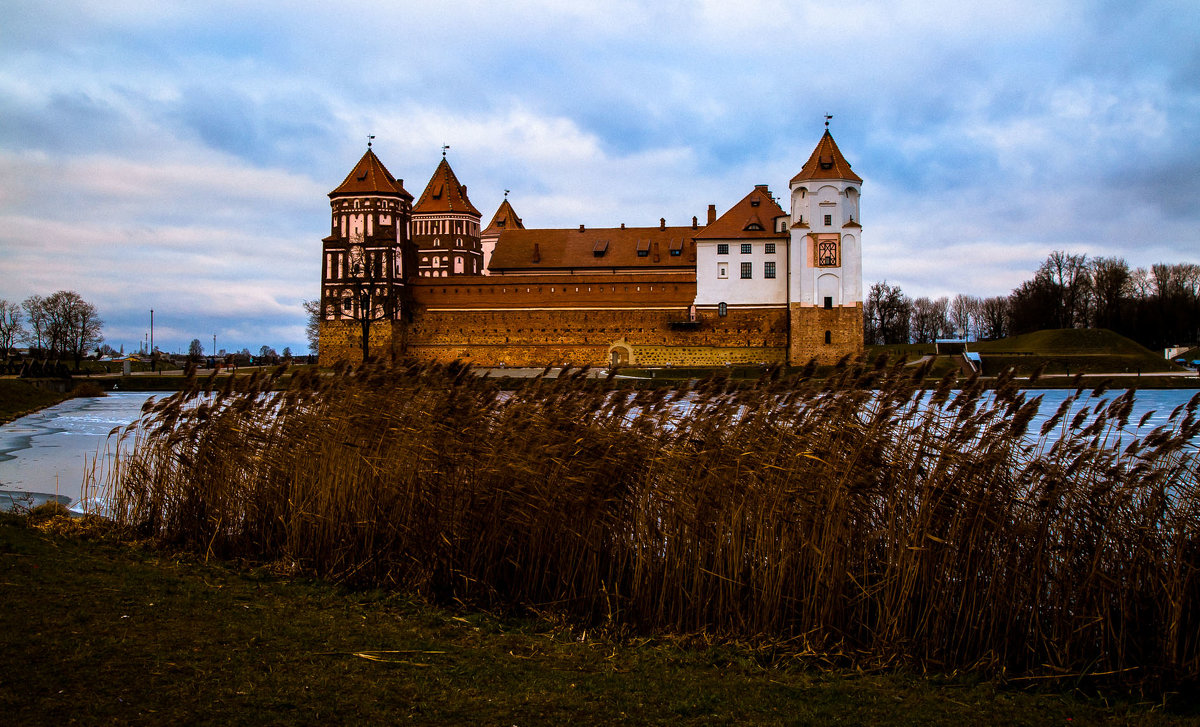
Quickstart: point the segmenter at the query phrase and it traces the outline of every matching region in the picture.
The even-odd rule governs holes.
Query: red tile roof
[[[329,193],[330,198],[346,196],[371,195],[398,196],[408,200],[414,199],[404,188],[402,181],[395,179],[372,151],[369,148],[343,182],[336,189]]]
[[[498,234],[502,231],[516,229],[525,229],[522,220],[516,214],[506,197],[492,218],[488,226],[482,234],[484,236]]]
[[[705,239],[770,238],[784,237],[787,233],[778,233],[774,231],[775,218],[786,214],[772,198],[767,185],[758,185],[750,193],[714,222],[695,236],[698,240]],[[754,230],[746,229],[755,225],[762,229]]]
[[[413,213],[441,213],[452,212],[473,214],[478,217],[481,213],[474,207],[467,196],[466,187],[460,184],[445,158],[443,157],[420,198],[413,208]]]
[[[824,134],[809,159],[804,165],[802,169],[790,182],[794,183],[809,180],[849,180],[862,183],[862,179],[852,171],[850,165],[840,151],[827,128]]]
[[[695,267],[694,237],[698,231],[690,227],[601,228],[589,229],[515,229],[501,232],[489,264],[489,270],[494,274],[556,270],[575,270],[623,268],[659,269]],[[670,255],[671,249],[680,250],[680,255]],[[644,256],[638,256],[639,247],[646,252]]]

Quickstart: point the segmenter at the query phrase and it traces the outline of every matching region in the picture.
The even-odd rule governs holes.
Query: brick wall
[[[707,365],[778,360],[786,345],[786,313],[783,309],[740,311],[732,308],[724,319],[711,312],[702,313],[695,330],[679,330],[671,324],[687,321],[687,307],[673,309],[653,310],[556,309],[488,311],[476,310],[440,311],[419,308],[408,331],[408,353],[420,359],[445,361],[459,358],[480,365],[538,366],[561,363],[598,366],[609,365],[612,344],[621,343],[632,353],[630,363],[637,365],[676,364]]]
[[[803,365],[814,357],[822,364],[834,364],[845,355],[860,353],[863,349],[862,306],[860,302],[857,306],[835,307],[831,309],[795,304],[791,305],[792,323],[792,334],[788,349],[788,357],[792,365]],[[825,343],[825,331],[830,333],[830,344]]]
[[[356,364],[361,362],[361,323],[350,320],[321,320],[320,324],[319,365],[329,366],[344,360]],[[398,354],[402,347],[404,336],[403,324],[392,321],[378,321],[371,323],[369,348],[373,357],[389,358],[395,350]]]
[[[614,343],[630,365],[707,366],[780,362],[786,359],[801,365],[815,355],[821,363],[834,363],[845,354],[862,351],[862,306],[830,309],[793,305],[792,335],[789,342],[787,310],[780,308],[730,308],[723,318],[713,310],[702,310],[694,324],[688,322],[688,307],[695,296],[695,282],[670,276],[595,276],[469,277],[454,282],[416,281],[410,286],[414,302],[412,323],[377,322],[371,326],[372,355],[389,356],[394,350],[421,360],[446,362],[459,359],[481,366],[610,365]],[[340,359],[356,363],[360,360],[360,327],[355,321],[321,321],[320,363],[327,366]],[[831,345],[824,344],[824,331],[831,331]]]

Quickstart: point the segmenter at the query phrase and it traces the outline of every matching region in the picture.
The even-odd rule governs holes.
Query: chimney
[[[660,230],[665,230],[665,218],[660,218]]]
[[[462,196],[465,198],[467,195],[467,186],[465,185],[461,185]]]
[[[698,218],[695,216],[693,216],[692,223],[692,229],[697,229],[698,227]]]
[[[579,227],[579,232],[581,232],[581,233],[585,231],[585,226],[584,224],[580,224]]]
[[[621,229],[625,229],[626,228],[626,224],[625,223],[621,223],[620,227]]]
[[[708,205],[707,220],[707,224],[711,225],[715,222],[717,217],[715,204]]]
[[[532,262],[536,263],[540,262],[540,251],[539,244],[535,242],[534,246]]]

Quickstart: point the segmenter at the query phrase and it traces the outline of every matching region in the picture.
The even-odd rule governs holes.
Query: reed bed
[[[579,371],[535,380],[509,391],[461,366],[374,365],[324,376],[301,374],[282,393],[272,391],[280,371],[212,391],[212,379],[148,407],[140,421],[116,435],[133,443],[95,481],[114,498],[119,523],[167,543],[222,557],[263,559],[349,583],[406,589],[438,601],[552,612],[584,626],[603,625],[633,633],[692,634],[764,643],[833,663],[875,667],[900,664],[936,671],[971,669],[1025,679],[1089,677],[1157,689],[1177,688],[1200,679],[1200,470],[1192,441],[1200,432],[1196,396],[1158,429],[1128,421],[1134,395],[1080,389],[1037,431],[1027,432],[1040,404],[1004,376],[992,392],[973,379],[956,392],[949,377],[931,392],[919,389],[925,372],[882,360],[844,362],[831,377],[815,380],[812,366],[789,377],[774,369],[755,385],[737,387],[717,377],[671,390],[628,391]]]

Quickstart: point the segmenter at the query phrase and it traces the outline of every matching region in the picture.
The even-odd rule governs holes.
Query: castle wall
[[[702,315],[695,324],[687,323],[687,306],[658,309],[624,309],[582,308],[482,310],[418,310],[408,331],[407,354],[422,360],[445,361],[460,359],[482,366],[540,366],[565,363],[577,365],[605,366],[611,364],[613,347],[625,350],[620,362],[635,365],[720,365],[726,363],[756,363],[782,360],[786,345],[786,311],[782,309],[743,311],[733,309],[722,319],[713,314]]]
[[[795,303],[791,304],[791,334],[788,350],[789,364],[802,366],[814,357],[822,364],[833,364],[848,354],[857,354],[863,351],[863,312],[861,302],[853,306],[842,306],[829,309]],[[830,333],[830,343],[825,343],[825,332]]]
[[[361,344],[362,336],[361,323],[353,320],[320,320],[319,325],[319,334],[320,338],[318,364],[324,366],[331,366],[340,361],[346,361],[353,364],[361,363]],[[372,357],[387,359],[402,352],[405,331],[403,325],[399,321],[383,320],[372,322],[370,328],[370,340],[369,347]]]

